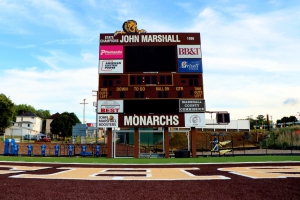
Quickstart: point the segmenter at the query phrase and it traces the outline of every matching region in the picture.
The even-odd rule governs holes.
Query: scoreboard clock
[[[178,114],[184,112],[205,112],[205,106],[203,85],[202,54],[201,50],[200,33],[142,33],[138,34],[100,34],[99,57],[99,63],[98,96],[98,100],[123,100],[123,114],[157,114],[161,113],[166,114]],[[193,102],[191,108],[184,108],[184,106],[190,106],[190,104],[184,102]]]

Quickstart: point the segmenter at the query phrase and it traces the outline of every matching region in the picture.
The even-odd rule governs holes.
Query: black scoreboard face
[[[184,109],[179,107],[187,104],[179,103],[185,100],[202,100],[204,101],[202,59],[200,33],[142,33],[140,34],[100,34],[99,57],[99,72],[98,95],[98,100],[122,100],[124,108],[123,113],[130,114],[142,114],[155,113],[174,114],[182,112],[205,112],[205,107],[201,105],[202,110],[196,109]],[[195,107],[200,106],[195,103]]]
[[[176,66],[177,66],[176,62],[177,58],[176,51],[176,46],[124,46],[124,69],[125,73],[129,73],[152,72],[176,72]]]

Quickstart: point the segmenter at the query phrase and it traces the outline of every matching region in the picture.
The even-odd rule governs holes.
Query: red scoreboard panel
[[[204,100],[202,69],[202,57],[200,37],[200,33],[143,33],[139,34],[100,34],[99,57],[99,69],[98,100],[124,100],[124,113],[128,114],[141,113],[179,113],[180,100]]]

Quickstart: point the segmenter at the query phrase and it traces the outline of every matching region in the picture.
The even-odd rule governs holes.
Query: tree
[[[3,94],[1,92],[0,97],[0,133],[2,130],[3,132],[5,128],[8,128],[13,120],[14,113],[15,109],[14,104],[10,99]]]
[[[291,116],[288,118],[289,122],[296,122],[297,120],[298,119],[294,116]]]
[[[72,135],[72,126],[76,125],[76,123],[81,123],[77,116],[73,113],[72,113],[65,112],[61,114],[52,121],[50,125],[51,128],[50,129],[52,134],[58,134],[59,136],[64,138]]]
[[[16,121],[16,116],[17,116],[30,111],[31,112],[35,114],[36,113],[36,109],[33,106],[25,104],[19,104],[21,105],[17,105],[15,106],[14,121]]]
[[[258,123],[261,123],[265,121],[264,115],[259,115],[255,118],[258,120]]]
[[[256,120],[251,117],[251,119],[249,116],[248,120],[250,121],[250,129],[256,129],[257,121],[258,120]]]
[[[44,110],[40,109],[36,111],[36,115],[43,119],[46,119],[51,116],[50,111],[48,110]]]
[[[297,120],[298,119],[294,116],[286,117],[286,116],[282,118],[280,119],[282,120],[277,120],[277,123],[283,123],[292,122],[296,122]]]
[[[46,119],[51,116],[50,113],[50,111],[48,110],[44,110],[40,109],[36,111],[36,115],[40,117],[41,119],[42,117],[42,132],[45,133],[46,131]]]

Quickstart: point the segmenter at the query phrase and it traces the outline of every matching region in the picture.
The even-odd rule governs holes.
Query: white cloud
[[[269,0],[268,3],[269,4],[277,6],[280,6],[281,4],[281,2],[277,0]]]
[[[87,44],[94,40],[95,39],[95,35],[92,39],[90,38],[73,38],[63,39],[48,41],[43,44],[47,45],[58,45],[75,44]]]
[[[57,1],[46,0],[42,1],[35,0],[31,2],[31,8],[34,8],[35,12],[34,15],[38,15],[36,16],[40,18],[36,21],[34,22],[37,23],[53,28],[61,30],[63,32],[71,33],[75,35],[83,35],[87,32],[86,27],[83,26],[80,18],[76,17],[76,13],[65,5]]]
[[[274,0],[257,5],[249,2],[238,3],[229,1],[223,1],[204,3],[200,4],[196,1],[182,2],[142,1],[92,0],[81,2],[51,0],[28,0],[21,3],[16,0],[1,0],[0,5],[0,32],[2,40],[0,44],[6,54],[0,57],[0,69],[9,69],[0,73],[1,80],[6,82],[5,86],[0,86],[1,92],[11,97],[14,102],[18,104],[24,103],[29,104],[39,109],[49,109],[51,113],[67,111],[75,112],[82,121],[83,106],[79,104],[87,98],[86,118],[94,119],[95,113],[91,103],[96,100],[91,91],[96,90],[98,86],[97,68],[98,64],[98,39],[99,33],[112,33],[117,30],[121,30],[123,22],[129,19],[137,20],[139,29],[144,29],[150,32],[200,32],[203,52],[204,92],[208,110],[226,110],[230,112],[232,119],[245,119],[248,115],[271,114],[274,120],[300,112],[299,104],[300,100],[296,92],[300,90],[298,74],[300,70],[299,65],[300,61],[298,47],[300,43],[300,20],[299,3]],[[286,4],[294,4],[292,7]]]
[[[22,26],[21,27],[22,22],[28,20],[28,14],[26,8],[16,2],[11,1],[7,0],[4,0],[0,2],[0,11],[1,15],[0,20],[0,33],[26,34],[28,34],[30,31]],[[15,16],[18,15],[18,17]],[[16,13],[17,10],[17,15]]]
[[[98,63],[94,61],[96,61],[100,58],[99,57],[92,53],[86,51],[82,51],[81,54],[83,60],[81,61],[85,63],[96,64]],[[94,65],[96,66],[98,65]]]
[[[207,104],[206,107],[207,110],[225,110],[231,113],[232,119],[245,119],[247,115],[252,115],[256,116],[260,114],[269,114],[273,116],[273,119],[280,119],[284,116],[288,115],[293,115],[299,108],[299,95],[294,91],[300,91],[300,84],[291,84],[297,80],[297,75],[293,75],[292,80],[285,80],[284,76],[270,74],[270,77],[266,74],[250,75],[237,73],[237,74],[226,73],[222,74],[208,73],[204,73],[204,95]],[[286,100],[288,96],[289,100]]]
[[[37,55],[33,56],[36,57],[41,61],[48,65],[50,68],[58,70],[59,69],[78,68],[82,68],[82,63],[88,63],[93,64],[96,68],[97,64],[97,58],[98,58],[95,54],[91,53],[88,51],[82,50],[82,52],[78,52],[78,56],[75,55],[77,54],[71,55],[69,54],[59,50],[52,50],[48,52],[48,55],[41,56],[41,55],[35,56]]]
[[[19,1],[5,1],[0,4],[0,10],[2,13],[2,19],[0,22],[1,26],[0,31],[7,32],[22,34],[33,34],[33,32],[38,30],[32,30],[32,26],[37,26],[37,28],[41,29],[41,27],[48,28],[53,31],[59,31],[66,34],[71,34],[81,36],[88,35],[89,33],[82,20],[78,15],[75,10],[70,9],[67,4],[64,4],[59,1],[45,0],[41,1],[37,0],[27,0],[25,4],[20,4]]]
[[[6,82],[5,87],[1,89],[1,92],[9,96],[15,104],[26,104],[31,105],[37,109],[41,109],[50,110],[51,113],[62,112],[66,111],[69,112],[74,112],[82,121],[83,107],[79,104],[83,101],[84,97],[89,105],[86,106],[86,119],[92,120],[95,114],[91,103],[96,100],[91,91],[97,89],[97,68],[92,67],[90,68],[62,70],[52,70],[38,71],[37,68],[29,68],[24,70],[14,69],[5,71],[1,81]]]
[[[195,20],[201,19],[205,21],[206,22],[215,22],[220,20],[221,18],[221,14],[220,14],[211,8],[209,7],[206,8],[202,11],[201,12],[200,14],[199,12],[198,19]]]
[[[299,104],[299,100],[294,98],[290,98],[286,99],[283,103],[283,104],[290,105],[295,105]]]
[[[183,2],[185,3],[181,2],[175,2],[175,6],[176,5],[181,9],[182,9],[186,12],[193,12],[194,11],[193,6],[193,4],[189,2]]]
[[[32,44],[28,44],[30,45],[18,46],[16,48],[22,49],[33,48],[37,46],[33,44]]]
[[[194,25],[189,31],[200,31],[201,35],[203,56],[204,63],[209,61],[209,66],[204,66],[218,70],[224,69],[231,70],[241,70],[241,68],[257,68],[269,72],[281,72],[285,71],[296,72],[300,70],[296,63],[300,60],[296,54],[297,48],[300,44],[299,37],[291,38],[289,32],[286,32],[286,29],[292,29],[293,22],[300,26],[300,21],[290,16],[297,16],[297,10],[284,10],[271,13],[265,13],[260,15],[248,14],[250,13],[237,14],[231,13],[233,17],[229,19],[221,13],[208,7],[201,12],[195,20]]]

